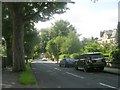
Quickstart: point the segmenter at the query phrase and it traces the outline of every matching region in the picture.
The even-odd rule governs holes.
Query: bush
[[[115,61],[120,62],[120,50],[114,50],[116,51],[112,51],[111,55],[112,61]]]
[[[103,54],[104,57],[109,57],[109,54]]]
[[[70,57],[75,59],[79,59],[80,55],[79,53],[74,53],[70,55]]]
[[[71,57],[70,56],[70,54],[62,54],[58,57],[61,59],[63,59],[65,55],[65,58],[67,58]]]
[[[103,54],[103,55],[107,61],[110,61],[110,55],[108,54]]]

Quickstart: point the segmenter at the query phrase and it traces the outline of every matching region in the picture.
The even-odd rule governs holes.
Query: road
[[[37,60],[39,61],[34,61],[31,66],[32,66],[33,72],[34,72],[40,88],[107,88],[118,89],[118,81],[120,78],[120,76],[115,75],[107,73],[101,72],[84,72],[81,70],[78,71],[76,70],[72,67],[69,68],[59,67],[59,65],[51,62],[52,61],[43,61]]]

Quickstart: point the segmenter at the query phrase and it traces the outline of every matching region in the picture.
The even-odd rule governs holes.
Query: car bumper
[[[89,63],[88,68],[94,68],[105,67],[106,65],[106,63],[101,63],[97,64],[99,63],[93,63],[95,64],[90,64]]]

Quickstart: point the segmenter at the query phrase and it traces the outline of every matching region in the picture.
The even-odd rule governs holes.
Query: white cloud
[[[112,9],[108,9],[108,8],[103,10],[103,8],[102,10],[99,4],[104,2],[102,2],[102,1],[96,4],[88,2],[88,0],[82,0],[85,2],[80,1],[75,4],[69,4],[70,10],[67,11],[67,13],[59,15],[54,15],[55,17],[56,18],[52,20],[45,23],[40,23],[40,22],[34,27],[41,29],[39,28],[43,28],[50,27],[52,25],[49,23],[53,22],[52,23],[56,20],[61,20],[59,19],[67,20],[76,28],[78,33],[82,34],[81,38],[82,37],[89,37],[93,36],[95,37],[99,37],[99,35],[100,31],[105,30],[107,30],[117,28],[118,16],[118,11],[117,7]],[[117,0],[116,1],[116,3],[113,3],[117,5]],[[98,10],[99,10],[101,11],[96,11],[97,10],[96,8],[98,8]],[[107,3],[106,1],[105,3]]]

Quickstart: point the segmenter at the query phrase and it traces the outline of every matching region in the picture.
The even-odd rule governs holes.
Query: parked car
[[[42,61],[47,61],[47,58],[42,58]]]
[[[67,67],[74,66],[75,62],[75,60],[70,58],[64,58],[66,59],[62,59],[59,64],[60,68],[62,66]]]
[[[76,70],[81,69],[82,69],[86,72],[90,70],[95,70],[95,69],[99,71],[103,71],[105,66],[106,66],[106,62],[104,57],[101,53],[97,53],[93,52],[95,53],[89,53],[80,55],[80,56],[79,60],[75,62],[75,68]]]

